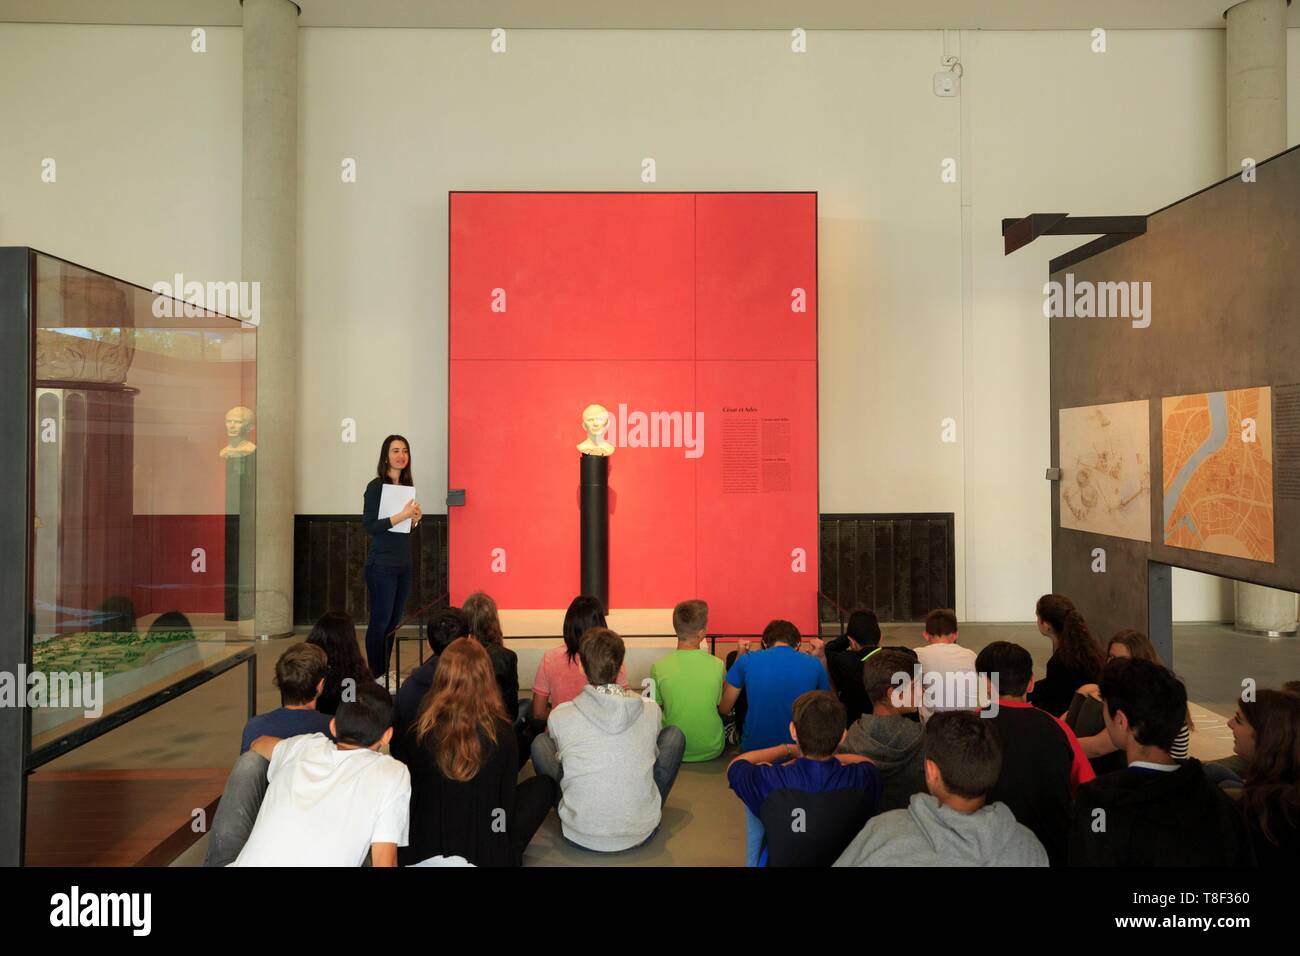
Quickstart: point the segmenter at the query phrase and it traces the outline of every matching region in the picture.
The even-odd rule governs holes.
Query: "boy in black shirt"
[[[1028,827],[1041,842],[1052,866],[1064,866],[1072,806],[1078,786],[1095,778],[1094,771],[1070,729],[1059,718],[1028,703],[1027,696],[1033,689],[1032,658],[1026,649],[1014,643],[999,641],[987,645],[976,657],[976,669],[981,678],[990,682],[990,697],[996,696],[997,707],[982,715],[992,721],[1002,745],[1003,759],[998,779],[987,800],[1004,802],[1018,821]]]
[[[852,612],[849,617],[846,636],[833,639],[824,645],[825,659],[832,686],[846,711],[847,724],[851,726],[865,713],[871,713],[873,703],[868,699],[863,683],[863,666],[867,658],[879,648],[881,630],[874,611],[860,609]]]
[[[1069,842],[1070,865],[1131,866],[1251,866],[1256,861],[1242,819],[1229,797],[1207,779],[1198,760],[1176,761],[1168,753],[1186,717],[1187,699],[1184,685],[1161,665],[1138,659],[1115,659],[1107,664],[1100,686],[1106,729],[1115,745],[1126,757],[1127,769],[1108,774],[1080,787],[1075,806]]]

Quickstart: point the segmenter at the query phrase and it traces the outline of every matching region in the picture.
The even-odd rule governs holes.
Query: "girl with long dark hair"
[[[518,657],[516,653],[505,646],[496,602],[487,594],[481,591],[470,594],[461,607],[469,622],[470,635],[482,645],[488,654],[499,689],[505,713],[513,724],[518,718],[519,704]]]
[[[316,710],[334,716],[342,699],[346,681],[352,681],[351,689],[354,693],[360,683],[373,680],[370,670],[361,657],[354,621],[346,612],[330,611],[321,616],[316,622],[307,638],[307,642],[323,649],[327,655],[328,668],[323,689],[317,700]]]
[[[591,628],[607,626],[603,607],[597,598],[583,595],[573,599],[566,612],[563,624],[564,644],[546,651],[538,667],[533,686],[532,719],[544,723],[554,707],[577,697],[588,681],[578,658],[578,647],[581,637]],[[620,686],[626,687],[626,668],[620,668],[618,679]]]
[[[381,519],[378,515],[384,484],[413,486],[409,443],[400,435],[388,435],[382,445],[375,476],[366,487],[363,499],[363,526],[372,539],[363,574],[369,593],[370,613],[366,636],[366,654],[368,663],[375,678],[386,679],[392,638],[401,623],[413,581],[412,554],[414,535],[392,533],[391,528],[410,519],[413,532],[423,516],[418,501],[412,499],[399,513]]]
[[[1098,775],[1125,768],[1125,760],[1105,728],[1098,684],[1090,683],[1078,688],[1065,719],[1078,738],[1080,745]],[[1117,659],[1137,659],[1164,666],[1150,639],[1143,633],[1133,629],[1124,629],[1113,635],[1107,647],[1107,662]],[[1195,729],[1189,705],[1185,713],[1185,721],[1170,750],[1170,755],[1177,760],[1184,760],[1189,756],[1190,732]]]
[[[556,801],[556,783],[542,774],[517,784],[517,742],[499,694],[488,652],[478,641],[467,637],[453,641],[439,656],[432,686],[421,704],[420,714],[408,731],[402,752],[411,772],[411,793],[409,847],[399,848],[399,859],[405,866],[436,856],[460,856],[476,866],[508,866],[521,864],[523,851]]]
[[[1266,689],[1257,691],[1255,701],[1240,700],[1235,715],[1227,724],[1234,736],[1234,752],[1248,762],[1239,801],[1260,867],[1293,867],[1300,859],[1300,695]]]
[[[1051,640],[1052,652],[1046,666],[1046,677],[1036,683],[1029,697],[1031,704],[1058,717],[1065,716],[1079,687],[1100,681],[1106,660],[1082,616],[1069,598],[1055,593],[1041,596],[1035,608],[1039,632]]]

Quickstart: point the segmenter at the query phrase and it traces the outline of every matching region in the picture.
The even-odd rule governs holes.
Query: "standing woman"
[[[390,533],[390,528],[410,519],[414,530],[418,525],[423,513],[414,498],[397,514],[381,519],[378,514],[384,484],[413,486],[409,444],[401,435],[390,435],[383,442],[376,475],[366,487],[363,502],[363,525],[372,540],[364,572],[370,603],[370,614],[366,637],[366,649],[368,665],[376,679],[385,679],[391,647],[390,637],[401,623],[412,584],[412,541],[409,535]]]

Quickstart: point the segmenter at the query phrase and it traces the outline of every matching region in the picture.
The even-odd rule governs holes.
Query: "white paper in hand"
[[[408,503],[415,498],[415,487],[390,484],[382,484],[381,499],[377,515],[379,519],[389,518],[403,510]],[[398,533],[410,533],[412,520],[408,519],[393,526],[388,530]]]

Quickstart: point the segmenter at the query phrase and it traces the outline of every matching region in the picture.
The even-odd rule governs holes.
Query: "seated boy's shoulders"
[[[738,655],[727,672],[728,676],[743,676],[758,658],[760,652],[754,651],[747,653]]]
[[[917,660],[917,666],[923,672],[936,670],[942,668],[941,659],[934,645],[925,645],[915,649]]]
[[[389,754],[373,751],[367,751],[371,756],[364,758],[368,761],[362,771],[362,776],[369,778],[371,787],[381,795],[399,791],[409,793],[411,786],[410,779],[410,771],[406,763]]]
[[[395,786],[404,787],[409,791],[410,787],[410,772],[407,764],[386,753],[382,765],[384,774],[391,779]]]
[[[883,781],[883,774],[875,763],[869,760],[854,761],[841,764],[840,769],[841,778],[846,780],[853,781],[854,785],[867,787],[878,781]]]
[[[273,711],[268,713],[255,715],[247,719],[243,729],[243,735],[246,742],[257,737],[262,735],[260,732],[262,728],[266,726],[267,719]]]
[[[315,759],[319,755],[334,748],[335,744],[326,734],[318,733],[303,734],[281,739],[273,749],[268,774],[273,773],[290,762]]]
[[[919,831],[909,807],[902,807],[875,814],[865,825],[864,831],[877,836],[888,835],[910,834],[914,831]]]
[[[247,719],[244,729],[258,732],[258,736],[267,726],[272,726],[279,721],[288,711],[283,707],[255,715]]]
[[[1012,857],[1006,864],[1049,867],[1049,861],[1045,848],[1035,833],[1023,823],[1016,821],[1013,828],[1013,838],[1003,849],[1004,854]]]
[[[1122,796],[1123,792],[1131,790],[1134,783],[1133,774],[1126,768],[1099,775],[1089,781],[1080,784],[1076,791],[1075,804],[1076,816],[1081,808],[1089,808],[1127,802],[1127,798]]]
[[[803,661],[802,665],[809,673],[813,673],[817,671],[825,672],[825,666],[820,659],[813,655],[808,653],[798,652],[800,657]]]
[[[775,784],[781,777],[779,767],[769,764],[760,764],[745,760],[736,759],[728,768],[726,773],[728,784],[732,789],[743,796],[758,790],[766,791],[770,785]]]
[[[913,851],[923,849],[930,850],[929,844],[923,839],[918,840],[920,833],[907,807],[879,813],[871,817],[835,863],[835,867],[863,867],[877,864],[879,856],[888,856],[887,865],[903,865]],[[916,863],[921,864],[929,861],[917,859]],[[911,846],[915,842],[925,846]]]
[[[576,706],[575,700],[569,700],[556,705],[550,712],[547,718],[547,730],[554,731],[568,726],[582,717]]]
[[[555,705],[551,710],[547,719],[548,724],[558,717],[561,721],[570,719],[578,713],[575,702],[576,698]]]

